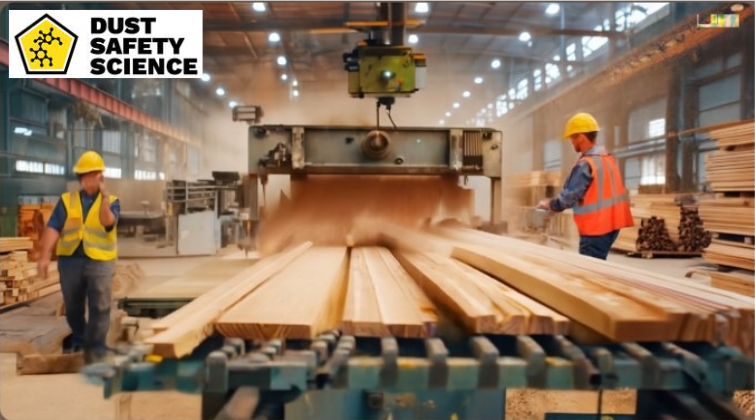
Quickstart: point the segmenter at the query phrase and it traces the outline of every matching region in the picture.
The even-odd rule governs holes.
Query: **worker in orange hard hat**
[[[78,191],[63,193],[52,214],[43,235],[41,254],[38,261],[39,276],[46,277],[54,246],[58,257],[58,267],[67,320],[72,332],[67,350],[76,351],[83,350],[85,358],[89,363],[102,359],[106,354],[105,339],[109,328],[110,316],[111,288],[117,254],[116,225],[120,214],[120,204],[118,198],[108,193],[103,174],[105,167],[104,159],[95,151],[87,151],[81,155],[73,169],[77,176],[81,187]],[[84,316],[88,311],[88,320]]]
[[[542,200],[537,208],[558,212],[573,207],[574,217],[580,236],[580,254],[602,259],[606,259],[612,245],[618,236],[620,229],[633,226],[628,193],[625,187],[617,164],[613,156],[607,152],[605,148],[596,144],[599,127],[594,117],[586,113],[578,113],[568,120],[562,138],[570,140],[576,152],[582,154],[567,179],[559,196],[551,200]]]

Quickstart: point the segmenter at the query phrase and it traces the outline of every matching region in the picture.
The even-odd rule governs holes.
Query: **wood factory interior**
[[[618,1],[521,2],[121,1],[53,1],[0,2],[0,419],[49,420],[453,419],[566,420],[754,419],[755,412],[755,8],[753,1],[624,2]]]

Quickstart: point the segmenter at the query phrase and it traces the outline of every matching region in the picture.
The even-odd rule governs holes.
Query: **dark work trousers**
[[[618,236],[620,230],[616,230],[606,234],[597,236],[580,236],[579,254],[606,260],[611,247]]]
[[[104,356],[106,349],[105,339],[109,328],[112,282],[114,274],[115,261],[100,261],[78,257],[60,257],[58,263],[61,288],[65,306],[67,322],[72,331],[74,347],[90,352],[97,357]],[[88,322],[84,315],[88,308]]]

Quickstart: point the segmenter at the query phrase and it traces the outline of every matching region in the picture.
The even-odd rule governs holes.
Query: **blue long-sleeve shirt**
[[[65,224],[67,212],[61,198],[57,203],[49,220],[47,226],[61,232]],[[82,190],[80,195],[81,199],[83,221],[84,219],[85,221],[94,202],[100,194],[98,192],[91,196],[88,195]],[[110,207],[111,211],[115,217],[116,224],[118,220],[120,212],[120,203],[118,199],[110,203]],[[78,247],[71,257],[82,258],[89,258],[85,253],[83,249],[83,245],[80,243]],[[115,225],[104,227],[109,233],[115,226]]]
[[[555,212],[561,212],[577,205],[580,200],[582,200],[593,179],[590,166],[587,162],[580,160],[574,167],[571,173],[567,179],[559,196],[550,201],[551,210]],[[608,154],[604,147],[596,145],[582,154],[580,159],[585,156],[604,155]]]

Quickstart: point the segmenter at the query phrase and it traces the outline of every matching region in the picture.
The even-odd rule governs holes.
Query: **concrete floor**
[[[200,412],[200,400],[198,396],[167,392],[158,392],[127,394],[108,400],[102,399],[102,387],[86,383],[80,375],[17,376],[15,372],[15,354],[0,354],[0,417],[23,420],[52,419],[66,420],[81,419],[103,420],[116,419],[197,419]],[[555,409],[588,413],[596,407],[594,393],[578,393],[564,394],[516,391],[507,402],[516,414],[514,418],[542,418],[542,414]],[[125,259],[124,263],[138,262],[149,277],[146,287],[179,275],[218,257],[167,258]],[[682,278],[689,268],[702,264],[702,259],[649,259],[629,258],[622,254],[614,253],[609,256],[609,261]],[[606,402],[614,405],[616,411],[623,412],[633,405],[634,392],[617,394],[614,402]],[[521,395],[519,403],[515,401],[515,395]]]

